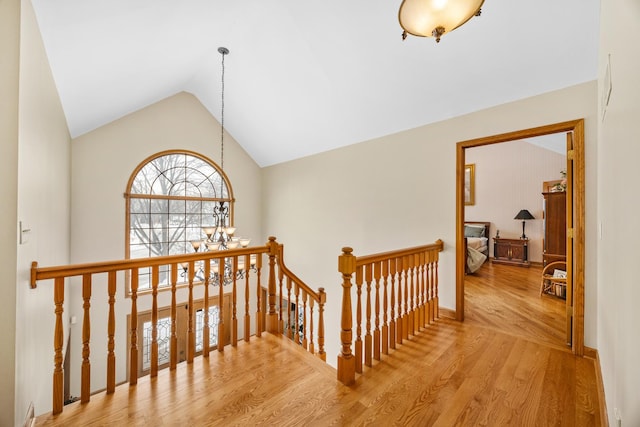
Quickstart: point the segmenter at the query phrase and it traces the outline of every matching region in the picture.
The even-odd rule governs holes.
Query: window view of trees
[[[161,154],[146,160],[137,170],[132,177],[127,195],[129,207],[128,224],[129,229],[127,246],[129,258],[141,258],[188,253],[192,250],[189,241],[203,239],[202,227],[213,226],[213,207],[222,199],[228,207],[232,199],[229,194],[228,184],[214,163],[194,153],[186,152],[170,152]],[[150,271],[140,271],[139,289],[149,288]],[[161,285],[167,282],[169,272],[165,269],[160,272]]]

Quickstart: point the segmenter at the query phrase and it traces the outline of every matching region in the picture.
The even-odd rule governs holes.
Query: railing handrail
[[[306,336],[307,330],[306,319],[306,299],[304,295],[311,298],[311,310],[313,309],[314,303],[318,303],[318,323],[317,328],[318,356],[321,360],[326,361],[326,353],[324,349],[324,306],[326,302],[326,293],[323,287],[318,288],[318,292],[314,291],[286,266],[284,259],[284,244],[278,244],[276,249],[278,254],[277,259],[281,284],[284,277],[288,279],[288,290],[290,293],[290,286],[292,282],[297,290],[294,292],[295,296],[296,310],[295,314],[296,318],[296,332],[295,336],[296,342],[299,338],[299,318],[298,293],[301,289],[303,293],[302,305],[304,313],[302,346],[306,349],[310,347],[312,353],[316,352],[313,342],[313,318],[310,319],[311,326],[309,330],[311,340],[309,343]],[[279,321],[275,323],[279,325],[280,331],[284,334],[283,324]],[[281,290],[280,309],[281,311],[280,316],[282,316],[282,288]],[[289,328],[290,338],[294,338],[291,328]],[[288,303],[288,308],[287,315],[290,315],[289,310],[291,306]]]
[[[284,245],[280,243],[278,248],[279,260],[279,266],[283,275],[287,277],[293,281],[296,285],[310,296],[317,302],[321,302],[323,303],[326,301],[321,301],[322,297],[321,296],[324,292],[324,288],[319,288],[319,292],[316,292],[312,289],[290,270],[289,270],[284,262]]]
[[[85,274],[96,274],[117,271],[131,270],[133,268],[150,267],[162,265],[177,264],[184,262],[198,261],[237,257],[244,255],[264,254],[269,252],[269,245],[243,248],[237,248],[220,251],[199,252],[190,254],[183,254],[131,259],[115,260],[68,265],[64,265],[44,267],[39,267],[36,261],[32,262],[31,275],[31,288],[37,288],[37,281],[65,277],[70,277],[81,276]]]
[[[356,267],[389,259],[397,258],[431,250],[436,250],[441,251],[443,248],[443,241],[439,238],[437,241],[431,244],[418,246],[390,251],[374,254],[356,257],[355,259]]]
[[[305,320],[295,325],[305,328],[302,334],[296,333],[296,341],[301,347],[325,361],[323,312],[326,296],[323,288],[314,291],[285,266],[283,259],[284,249],[272,236],[269,241],[262,246],[164,256],[45,267],[41,267],[34,261],[31,268],[31,287],[35,289],[38,281],[53,279],[55,324],[54,335],[53,414],[61,413],[63,406],[63,356],[62,351],[64,339],[63,318],[66,279],[80,276],[82,280],[70,282],[72,286],[81,288],[82,306],[82,338],[81,403],[89,402],[91,391],[91,309],[92,279],[94,275],[107,274],[104,286],[108,296],[107,331],[108,340],[106,394],[115,392],[116,364],[116,313],[115,309],[119,272],[131,272],[127,283],[130,287],[131,322],[128,328],[131,335],[128,360],[130,385],[137,384],[137,363],[140,352],[138,342],[138,297],[142,297],[138,273],[142,268],[150,270],[150,287],[144,290],[144,298],[151,301],[151,323],[150,376],[156,376],[158,369],[158,351],[157,330],[160,283],[160,267],[169,266],[167,284],[161,290],[170,291],[171,330],[168,337],[171,357],[169,364],[170,369],[176,368],[178,342],[176,324],[178,305],[176,291],[183,283],[186,289],[188,317],[186,321],[186,362],[192,363],[196,349],[195,310],[194,305],[195,285],[203,287],[202,355],[206,357],[209,353],[209,285],[218,286],[219,321],[217,325],[218,351],[223,351],[225,344],[238,345],[238,323],[244,307],[244,340],[248,341],[251,334],[251,286],[255,286],[255,336],[260,337],[263,330],[276,334],[284,334],[276,320],[276,270],[303,292],[302,303],[296,310]],[[223,282],[221,266],[231,260],[232,280]],[[268,256],[268,287],[262,287],[263,255]],[[230,301],[227,326],[223,314],[223,300],[228,297]],[[219,277],[214,279],[212,261],[218,260]],[[317,301],[318,325],[314,328],[314,306]],[[262,295],[266,290],[267,312],[262,309]],[[310,319],[309,339],[307,335],[307,315]],[[317,329],[317,348],[314,344],[314,329]],[[244,282],[244,299],[239,301],[241,293]],[[201,271],[202,277],[196,277],[196,270]],[[230,338],[225,339],[226,331],[230,332]],[[179,282],[178,273],[183,278]],[[267,323],[262,322],[265,315]],[[249,278],[255,278],[252,284]],[[307,297],[310,303],[307,309]],[[229,292],[225,293],[226,284]]]
[[[344,247],[338,259],[338,269],[342,277],[342,302],[340,330],[341,349],[337,362],[337,372],[338,380],[347,385],[355,383],[355,373],[362,373],[363,358],[366,366],[372,367],[374,359],[379,361],[381,354],[388,354],[389,348],[394,348],[439,317],[438,276],[438,255],[444,248],[443,241],[439,238],[435,243],[357,257],[351,247]],[[352,298],[352,290],[355,286],[355,294]],[[354,342],[354,319],[356,325]],[[352,300],[355,299],[355,312]],[[351,349],[355,343],[355,351]]]

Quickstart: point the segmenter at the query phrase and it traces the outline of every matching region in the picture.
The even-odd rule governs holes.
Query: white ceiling
[[[486,0],[481,15],[443,38],[438,45],[433,39],[410,37],[402,42],[397,16],[400,1],[364,0],[285,1],[243,0],[109,0],[33,0],[48,57],[73,138],[183,90],[194,94],[216,118],[220,117],[221,58],[216,48],[223,45],[231,51],[225,60],[225,127],[259,165],[266,166],[401,131],[522,98],[596,79],[600,0]]]
[[[537,146],[566,156],[567,149],[566,147],[567,143],[566,140],[567,138],[564,132],[552,134],[527,139],[527,142]]]

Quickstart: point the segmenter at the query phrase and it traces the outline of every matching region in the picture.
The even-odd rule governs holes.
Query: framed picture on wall
[[[469,164],[465,166],[464,181],[464,205],[475,205],[475,164]]]

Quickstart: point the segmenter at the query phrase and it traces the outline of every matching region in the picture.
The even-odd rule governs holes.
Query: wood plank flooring
[[[519,311],[523,317],[537,317],[533,302],[507,311],[507,301],[496,302],[487,296],[482,296],[482,304],[488,304],[490,315],[475,305],[480,295],[470,280],[467,284],[467,321],[461,323],[445,318],[420,332],[357,378],[355,387],[346,387],[337,382],[335,369],[296,348],[288,339],[265,334],[235,348],[227,347],[223,353],[213,352],[208,359],[196,358],[192,365],[180,364],[176,371],[162,370],[156,379],[142,378],[136,387],[120,386],[113,395],[98,394],[87,404],[74,403],[66,407],[61,415],[39,417],[37,425],[96,426],[119,425],[142,426],[206,426],[229,425],[328,426],[333,425],[414,426],[580,426],[601,425],[593,360],[575,357],[563,346],[556,330],[545,335],[543,326],[527,327],[523,321],[513,329],[508,322]],[[491,271],[485,265],[487,277],[492,275],[499,281],[505,280],[496,269]],[[515,288],[522,286],[515,270],[510,276]],[[509,291],[497,299],[511,299]],[[520,268],[523,278],[532,272]],[[517,295],[515,301],[525,298]]]
[[[516,266],[495,264],[487,262],[481,269],[465,277],[465,323],[486,327],[546,344],[566,348],[565,323],[565,300],[549,295],[540,296],[540,284],[542,268],[534,266],[526,268]]]

